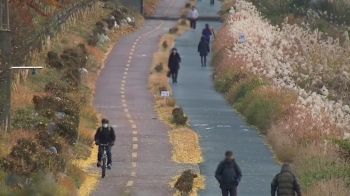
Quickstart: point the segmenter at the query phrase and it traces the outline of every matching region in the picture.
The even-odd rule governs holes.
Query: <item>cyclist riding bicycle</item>
[[[101,167],[101,158],[104,150],[102,146],[99,145],[101,144],[108,144],[107,148],[106,146],[107,156],[107,168],[110,169],[111,169],[112,163],[112,159],[111,148],[114,144],[116,138],[115,133],[113,128],[109,126],[109,120],[104,118],[103,118],[101,122],[102,122],[102,126],[97,129],[94,139],[95,140],[95,144],[99,146],[98,153],[98,158],[97,167]]]

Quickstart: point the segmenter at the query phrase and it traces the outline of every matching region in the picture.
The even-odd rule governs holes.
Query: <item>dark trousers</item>
[[[237,196],[237,188],[235,185],[235,187],[228,189],[222,189],[221,187],[222,192],[222,196]]]
[[[214,5],[212,4],[214,4],[214,0],[210,0],[210,4]]]
[[[206,55],[201,55],[201,62],[203,67],[203,63],[205,67],[206,63]]]
[[[112,159],[111,150],[111,146],[107,146],[106,148],[107,154],[107,164],[112,164]],[[100,162],[102,157],[103,151],[103,147],[101,146],[99,146],[98,153],[98,161]]]
[[[177,82],[177,80],[178,72],[171,72],[172,81],[173,83]]]
[[[191,28],[196,29],[196,19],[190,19],[190,26]]]

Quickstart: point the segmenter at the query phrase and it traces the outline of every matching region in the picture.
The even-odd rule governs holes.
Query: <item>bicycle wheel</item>
[[[102,162],[102,178],[106,177],[105,176],[106,170],[107,165],[106,167],[106,157],[103,157]]]

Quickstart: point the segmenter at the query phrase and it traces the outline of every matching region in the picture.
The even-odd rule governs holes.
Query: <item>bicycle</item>
[[[103,147],[103,153],[101,158],[102,162],[101,169],[102,167],[102,178],[106,177],[105,176],[107,165],[107,152],[106,147],[109,145],[107,144],[98,144]]]

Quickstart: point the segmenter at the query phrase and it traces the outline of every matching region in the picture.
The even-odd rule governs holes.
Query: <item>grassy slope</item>
[[[98,7],[96,10],[83,12],[81,16],[73,19],[69,29],[65,33],[58,36],[44,47],[59,53],[65,48],[72,47],[79,43],[84,43],[87,48],[89,57],[87,67],[88,73],[83,80],[83,83],[89,90],[85,92],[80,91],[79,93],[86,93],[86,98],[90,101],[81,108],[79,131],[79,139],[74,146],[65,146],[71,148],[74,156],[68,159],[75,158],[71,165],[66,177],[61,178],[56,176],[58,180],[58,185],[51,185],[57,188],[59,192],[54,193],[55,196],[66,195],[89,195],[97,181],[92,174],[90,176],[88,169],[95,160],[95,147],[91,153],[89,142],[83,142],[84,139],[90,141],[95,130],[98,120],[98,115],[91,104],[94,86],[96,80],[100,71],[103,67],[103,63],[106,56],[110,50],[112,45],[122,36],[135,30],[134,28],[128,27],[109,33],[111,40],[102,44],[98,44],[96,47],[88,46],[87,41],[88,36],[95,27],[95,23],[101,19],[109,17],[111,10]],[[45,84],[49,81],[55,81],[59,82],[59,71],[45,67],[45,69],[38,72],[36,76],[29,76],[25,83],[15,87],[13,94],[12,107],[15,113],[20,110],[29,110],[33,109],[32,99],[34,95],[42,95],[46,93],[43,90]],[[10,133],[0,133],[0,139],[1,147],[0,158],[7,156],[11,149],[18,139],[23,138],[33,138],[33,132],[24,130],[17,129]],[[48,49],[34,55],[33,64],[40,65],[45,65],[46,54]],[[3,186],[6,172],[0,171],[0,186]],[[136,16],[139,27],[143,20],[140,16]],[[14,116],[14,121],[19,116]],[[1,190],[5,191],[5,188]]]

